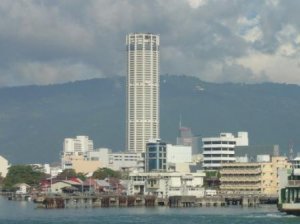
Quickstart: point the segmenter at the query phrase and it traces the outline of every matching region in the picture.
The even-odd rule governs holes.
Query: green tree
[[[108,168],[99,168],[94,172],[92,177],[96,179],[104,179],[108,177],[122,178],[121,177],[121,173]]]
[[[13,186],[18,183],[25,183],[31,186],[37,186],[41,180],[41,179],[45,178],[45,173],[44,173],[39,170],[34,170],[33,166],[27,165],[14,165],[9,168],[7,175],[4,179],[3,182],[3,188],[8,189],[13,189]]]
[[[82,180],[83,181],[85,181],[87,178],[85,174],[81,172],[80,172],[76,174],[76,177]]]
[[[2,176],[1,171],[0,174],[0,189],[2,189],[2,187],[4,179]]]
[[[63,171],[63,172],[57,175],[57,179],[64,180],[66,180],[72,178],[77,177],[77,175],[74,169],[66,169],[64,170]]]

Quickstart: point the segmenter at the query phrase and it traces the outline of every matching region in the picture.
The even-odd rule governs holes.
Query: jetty
[[[258,195],[221,195],[198,198],[194,196],[172,196],[165,198],[161,198],[151,195],[137,195],[133,196],[109,194],[82,193],[80,194],[65,194],[45,195],[41,200],[41,196],[38,205],[39,208],[44,208],[48,209],[53,208],[79,208],[102,207],[136,207],[140,206],[149,207],[159,206],[178,207],[225,207],[229,206],[252,207],[256,207],[262,204],[266,204],[268,202],[276,203],[275,199],[266,198]]]
[[[3,196],[7,197],[9,199],[7,200],[23,201],[27,201],[31,200],[31,196],[33,195],[29,194],[22,194],[14,192],[1,192],[0,195]]]

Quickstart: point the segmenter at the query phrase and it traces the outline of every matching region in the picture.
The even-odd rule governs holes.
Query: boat
[[[284,212],[288,214],[293,215],[300,216],[300,186],[296,186],[290,185],[282,189],[281,190],[278,205],[278,209],[280,212]]]
[[[294,160],[290,161],[292,162],[292,171],[288,177],[288,180],[286,186],[281,189],[279,193],[279,198],[277,206],[279,211],[284,212],[288,214],[299,216],[300,216],[300,156],[297,156]]]

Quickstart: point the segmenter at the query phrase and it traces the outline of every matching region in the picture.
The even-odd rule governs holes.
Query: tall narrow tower
[[[146,144],[149,139],[155,139],[159,137],[159,37],[160,36],[148,33],[136,33],[127,35],[126,39],[127,51],[127,97],[127,150],[134,152],[145,152]]]

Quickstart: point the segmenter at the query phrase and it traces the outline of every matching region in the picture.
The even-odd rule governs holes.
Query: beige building
[[[262,163],[262,191],[263,194],[272,195],[278,195],[279,187],[280,183],[279,182],[279,170],[282,169],[291,169],[292,165],[288,160],[286,157],[280,156],[273,156],[270,162]]]
[[[95,171],[99,168],[101,168],[103,167],[99,161],[88,160],[83,156],[76,156],[72,155],[74,156],[66,156],[62,157],[62,162],[64,165],[63,169],[74,169],[77,174],[79,172],[84,173],[91,173]]]
[[[220,186],[220,190],[225,193],[255,194],[262,194],[270,196],[277,196],[279,188],[279,170],[285,169],[289,169],[291,166],[286,157],[277,156],[275,157],[271,157],[268,162],[244,163],[238,163],[224,164],[220,171],[221,176],[220,180],[221,184]]]
[[[261,193],[261,164],[257,163],[228,163],[230,164],[223,165],[220,171],[221,176],[220,180],[221,184],[220,187],[221,191],[231,193],[237,192],[258,194]]]

